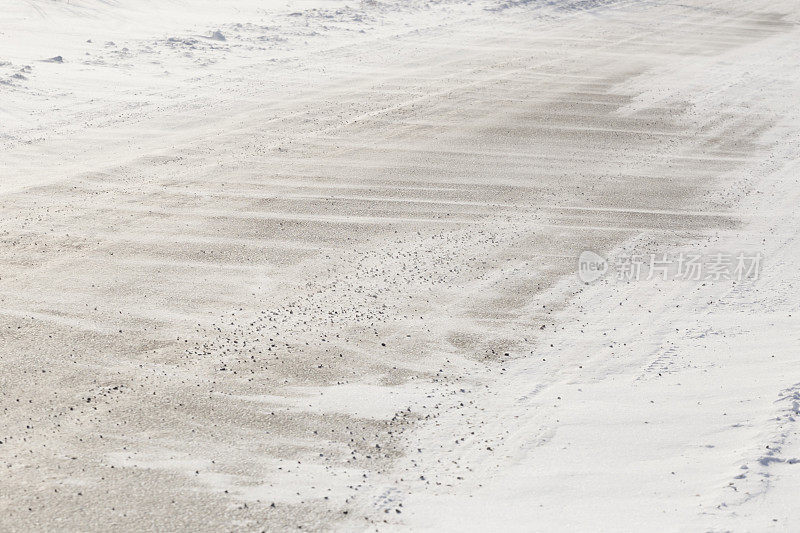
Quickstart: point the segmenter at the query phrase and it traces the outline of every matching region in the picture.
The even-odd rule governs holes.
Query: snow
[[[800,10],[794,1],[639,2],[631,1],[413,1],[0,0],[0,443],[2,530],[263,530],[303,529],[465,531],[798,530],[800,482],[800,315],[798,259]],[[619,277],[619,258],[713,256],[718,254],[764,259],[757,273],[739,278]]]

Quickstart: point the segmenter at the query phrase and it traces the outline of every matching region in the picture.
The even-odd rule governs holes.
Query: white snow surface
[[[1,530],[372,530],[457,531],[799,531],[800,525],[800,109],[800,8],[795,1],[426,1],[0,0],[0,402]],[[764,257],[758,277],[741,280],[621,280],[609,275],[587,285],[576,276],[577,255],[588,248],[610,259],[627,254],[742,253]]]

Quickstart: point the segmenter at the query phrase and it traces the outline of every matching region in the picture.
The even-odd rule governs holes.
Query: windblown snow
[[[797,206],[800,201],[800,7],[795,0],[596,0],[370,0],[236,1],[190,0],[0,0],[0,531],[330,530],[515,531],[795,531],[800,529],[800,248]]]

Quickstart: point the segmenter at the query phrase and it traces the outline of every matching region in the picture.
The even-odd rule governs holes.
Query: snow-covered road
[[[265,529],[564,530],[798,530],[800,491],[800,327],[797,220],[800,125],[800,6],[792,1],[368,2],[54,1],[0,1],[0,460],[0,530],[261,530]],[[719,257],[760,258],[751,276],[617,276],[623,258]],[[587,285],[578,276],[578,256],[587,249],[608,260],[609,273]]]

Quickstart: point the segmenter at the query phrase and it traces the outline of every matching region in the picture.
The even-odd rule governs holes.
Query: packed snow
[[[0,531],[322,530],[507,531],[798,531],[800,489],[800,220],[800,7],[795,0],[636,1],[632,0],[288,0],[0,0],[0,467]]]

